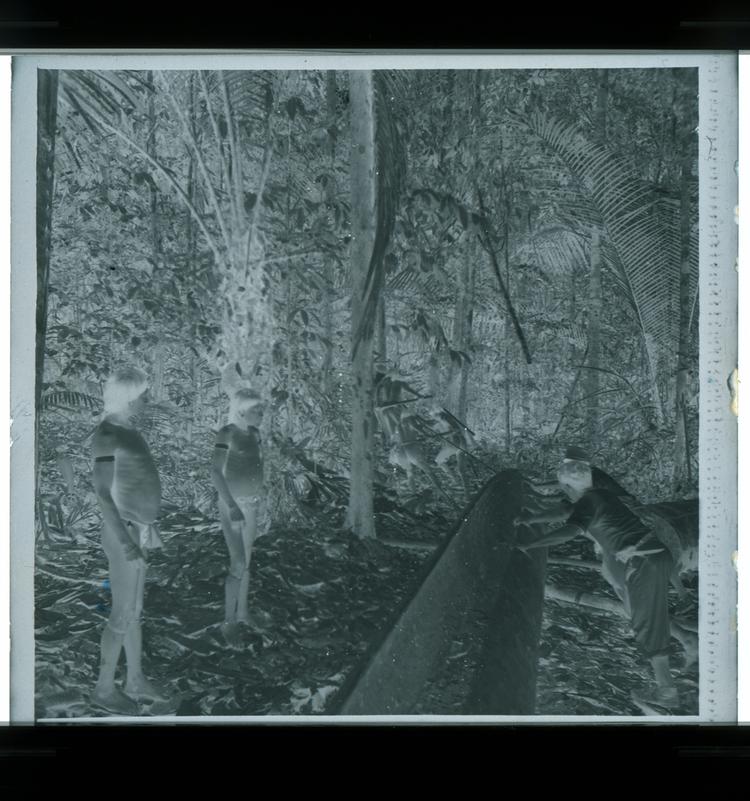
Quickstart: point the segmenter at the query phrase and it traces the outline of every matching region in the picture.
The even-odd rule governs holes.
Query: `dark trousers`
[[[631,624],[636,640],[648,658],[669,653],[670,631],[668,605],[668,590],[673,561],[670,552],[666,549],[660,553],[639,557],[633,557],[628,564],[626,580],[630,606]]]

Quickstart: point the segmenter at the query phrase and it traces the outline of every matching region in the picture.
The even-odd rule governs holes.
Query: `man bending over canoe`
[[[534,541],[516,546],[523,551],[560,544],[581,535],[591,537],[601,550],[605,576],[617,593],[629,615],[636,640],[644,653],[650,660],[656,682],[656,690],[651,693],[633,693],[633,700],[671,710],[679,706],[679,697],[671,675],[669,660],[670,624],[668,605],[668,590],[673,561],[670,551],[615,493],[609,490],[594,488],[590,468],[585,462],[567,459],[558,470],[559,484],[573,505],[565,524]],[[533,518],[518,522],[532,522]]]

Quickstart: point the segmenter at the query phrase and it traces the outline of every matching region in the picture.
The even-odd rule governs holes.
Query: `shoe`
[[[663,709],[669,711],[673,711],[679,708],[680,702],[678,691],[674,686],[667,688],[657,688],[651,691],[632,691],[631,694],[632,699],[639,707],[654,710]]]
[[[90,705],[115,714],[126,715],[139,715],[139,709],[138,704],[115,686],[108,694],[103,694],[95,690],[92,694],[90,700]]]

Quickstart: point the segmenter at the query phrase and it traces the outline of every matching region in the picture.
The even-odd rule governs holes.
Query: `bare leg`
[[[670,669],[668,656],[664,654],[650,657],[656,683],[656,691],[631,691],[631,696],[635,702],[639,706],[648,714],[659,713],[659,709],[674,710],[679,708],[680,703],[679,694],[673,681]]]
[[[225,581],[225,625],[234,625],[237,620],[237,609],[241,582],[245,571],[245,556],[243,542],[243,535],[238,524],[233,523],[229,518],[229,510],[220,500],[219,504],[221,525],[229,553],[230,561],[229,572]]]
[[[101,639],[101,655],[99,677],[92,698],[94,703],[107,709],[122,714],[138,713],[137,706],[114,685],[115,673],[127,630],[135,615],[139,567],[138,560],[127,561],[121,542],[105,526],[102,532],[102,542],[109,561],[109,572],[112,597],[112,610]]]
[[[245,556],[244,570],[239,585],[237,607],[237,622],[248,622],[248,602],[250,567],[253,545],[257,534],[258,516],[258,502],[242,503],[242,510],[246,520],[242,528],[242,538]]]
[[[683,667],[687,668],[696,662],[698,658],[699,648],[699,640],[697,634],[682,627],[674,621],[670,621],[670,632],[671,636],[679,641],[683,648],[685,653],[685,661]]]
[[[145,582],[146,564],[138,559],[138,568],[135,599],[135,612],[133,620],[129,624],[124,640],[124,646],[127,664],[127,681],[126,686],[128,690],[132,689],[133,685],[143,678],[142,669],[142,643],[141,620]],[[140,527],[136,526],[135,532],[140,544]]]
[[[164,700],[164,696],[147,680],[142,671],[142,615],[145,586],[146,562],[140,562],[136,592],[136,598],[135,615],[126,632],[124,642],[127,664],[127,676],[125,688],[127,694],[141,699],[158,700]]]
[[[656,682],[660,689],[667,689],[675,687],[671,674],[669,662],[669,657],[665,655],[651,657],[651,662]]]

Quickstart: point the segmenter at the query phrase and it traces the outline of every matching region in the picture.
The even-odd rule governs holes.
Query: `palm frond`
[[[59,87],[62,101],[79,113],[81,117],[91,130],[97,133],[102,132],[98,120],[103,118],[112,123],[118,122],[124,110],[142,111],[143,101],[138,92],[129,86],[126,80],[114,71],[64,70],[60,72]],[[145,92],[145,83],[139,88]]]
[[[559,335],[567,340],[570,344],[581,349],[585,349],[587,344],[587,332],[584,326],[576,322],[564,324],[558,327]]]
[[[406,267],[388,280],[386,285],[388,289],[404,293],[413,299],[416,294],[429,302],[436,303],[443,299],[446,294],[445,289],[433,274],[420,272],[412,267]]]
[[[96,72],[97,79],[101,82],[109,86],[114,95],[121,100],[127,100],[132,107],[137,110],[143,110],[144,102],[144,98],[142,97],[128,85],[127,81],[116,72],[101,70]],[[140,90],[151,91],[151,87],[147,84],[143,82],[139,82]],[[124,75],[129,77],[132,73],[124,73]]]
[[[44,395],[41,400],[41,409],[65,409],[74,411],[78,411],[82,409],[97,412],[102,408],[102,400],[89,394],[75,391],[65,390],[50,392]]]
[[[536,263],[548,274],[570,273],[586,264],[587,256],[585,244],[581,236],[577,234],[568,226],[556,224],[546,226],[521,239],[512,250],[511,257],[512,263]]]
[[[667,198],[660,197],[651,186],[640,180],[631,168],[604,146],[590,142],[574,127],[536,111],[523,121],[566,165],[599,214],[601,223],[608,233],[611,248],[607,254],[622,279],[621,284],[627,291],[647,342],[655,342],[673,348],[678,337],[679,319],[680,230],[679,225],[679,206]]]

